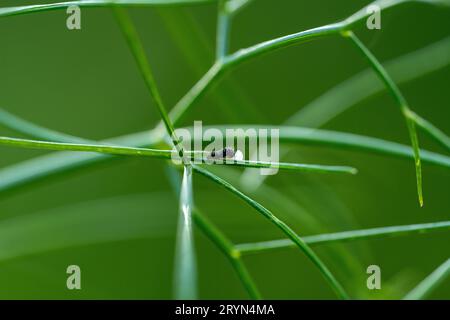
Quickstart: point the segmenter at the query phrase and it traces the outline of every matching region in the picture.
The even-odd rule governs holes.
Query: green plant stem
[[[128,44],[146,84],[149,91],[157,107],[165,127],[175,146],[179,147],[180,156],[183,155],[181,146],[175,133],[174,127],[170,120],[156,84],[150,65],[146,57],[145,51],[140,40],[137,32],[130,18],[125,9],[114,7],[113,9],[119,25],[126,39]]]
[[[124,8],[113,7],[114,12],[120,27],[127,41],[150,93],[156,104],[166,130],[171,140],[184,164],[184,171],[181,189],[180,199],[179,222],[177,231],[176,257],[174,282],[175,286],[175,297],[178,299],[197,299],[197,273],[195,251],[193,240],[192,220],[193,198],[192,173],[192,168],[190,164],[190,160],[185,157],[183,147],[175,132],[175,128],[171,121],[164,105],[158,89],[149,63],[146,57],[145,51],[134,26],[130,18]]]
[[[450,259],[448,259],[420,283],[404,297],[404,300],[418,300],[426,298],[430,293],[450,275]]]
[[[175,132],[175,129],[171,121],[164,105],[158,89],[149,63],[146,57],[145,51],[132,22],[125,9],[114,7],[113,9],[119,25],[125,37],[151,95],[156,104],[166,130],[184,163],[184,171],[181,189],[180,199],[179,220],[177,231],[177,240],[175,254],[175,262],[174,285],[175,298],[181,300],[197,298],[197,272],[195,252],[192,225],[192,214],[193,202],[192,169],[185,157],[183,148]]]
[[[234,15],[238,13],[241,10],[252,2],[254,1],[252,0],[228,0],[226,4],[226,10],[229,14]]]
[[[71,151],[94,152],[115,155],[140,156],[152,157],[166,159],[176,159],[176,153],[170,150],[164,150],[144,148],[128,147],[100,144],[91,144],[67,143],[43,141],[4,137],[0,137],[0,145],[14,146],[14,147],[62,151]],[[262,161],[227,161],[220,163],[213,162],[209,165],[227,165],[252,168],[276,168],[284,170],[291,170],[322,173],[343,173],[354,174],[357,172],[355,168],[342,166],[329,166],[291,163],[266,162]],[[186,156],[190,159],[201,161],[211,161],[205,157],[204,151],[186,151]]]
[[[194,206],[193,199],[192,170],[191,166],[184,166],[183,178],[182,180],[180,196],[179,219],[177,231],[177,240],[175,256],[175,265],[174,286],[175,298],[179,300],[188,300],[197,299],[197,269],[194,244],[192,222],[192,211]]]
[[[272,162],[259,161],[245,160],[240,161],[234,160],[228,161],[228,160],[221,163],[216,163],[219,165],[230,165],[239,167],[254,168],[274,168],[284,170],[289,170],[309,172],[322,173],[337,173],[356,174],[358,169],[352,167],[344,166],[330,166],[318,165],[304,164]]]
[[[292,35],[268,41],[226,56],[226,42],[221,43],[221,47],[218,46],[218,56],[222,57],[220,62],[216,62],[210,70],[180,101],[169,116],[160,97],[142,46],[131,22],[121,9],[115,9],[120,23],[141,72],[162,116],[163,123],[174,144],[178,146],[178,140],[174,134],[174,126],[198,99],[216,82],[225,71],[230,69],[249,59],[285,46],[344,31],[367,17],[368,13],[362,10],[342,22],[309,30]],[[196,285],[195,276],[197,272],[191,272],[190,279],[187,271],[194,271],[195,261],[192,241],[188,241],[184,235],[188,234],[192,240],[192,230],[190,224],[190,217],[193,209],[191,166],[185,164],[183,183],[180,200],[180,211],[185,219],[180,224],[180,229],[184,230],[178,234],[183,240],[178,247],[182,249],[177,256],[183,257],[183,261],[190,260],[189,264],[180,264],[182,271],[175,273],[182,275],[181,280],[182,284],[177,294],[178,298],[192,298],[196,296],[194,289]],[[302,239],[295,234],[288,226],[278,219],[268,210],[220,178],[199,167],[194,166],[195,170],[210,178],[239,196],[255,208],[290,237],[305,253],[319,269],[340,297],[348,298],[343,289],[328,269]],[[0,8],[0,16],[4,16],[66,7],[70,5],[90,5],[94,6],[109,5],[152,4],[157,5],[195,3],[202,3],[207,1],[179,0],[153,1],[149,0],[135,1],[99,1],[92,0],[83,2],[77,1],[55,4],[27,6],[11,8]],[[421,127],[414,118],[412,113],[404,112],[405,116],[410,119],[408,123],[416,162],[416,170],[419,199],[422,205],[422,186],[418,140],[415,130],[415,123],[435,137],[442,137],[443,133],[424,120]],[[391,7],[401,3],[408,2],[407,0],[381,0],[375,2],[384,8]],[[95,145],[90,145],[94,148],[126,148]],[[155,134],[160,138],[155,141],[161,142],[161,131],[156,130]],[[145,152],[158,152],[166,150],[145,149]],[[27,142],[12,142],[16,145],[31,143]],[[117,150],[109,150],[115,152],[123,152],[125,149]],[[78,148],[87,146],[72,144]],[[410,111],[406,104],[404,111]],[[4,141],[9,144],[12,140]],[[62,148],[62,143],[57,145]],[[174,124],[170,121],[172,117]],[[49,144],[44,146],[50,148]],[[227,36],[223,39],[228,40]]]
[[[385,90],[384,83],[380,81],[376,74],[373,72],[372,68],[368,68],[340,83],[302,107],[285,121],[284,125],[313,127],[317,128],[322,126],[341,113],[367,99]],[[450,49],[450,36],[449,36],[417,50],[405,54],[383,63],[386,69],[398,85],[404,83],[414,80],[421,76],[427,75],[437,71],[450,65],[450,55],[446,54]]]
[[[91,144],[66,143],[32,140],[15,138],[5,137],[0,137],[0,145],[5,145],[23,148],[27,148],[47,150],[95,152],[113,155],[143,156],[153,157],[157,158],[170,159],[173,153],[171,150],[163,150],[143,148],[127,147],[117,146],[111,145]]]
[[[208,89],[212,87],[220,78],[224,71],[222,61],[216,61],[212,66],[192,88],[181,98],[170,112],[169,114],[170,118],[175,126],[179,124],[185,115],[188,110],[194,105],[194,103],[204,95]],[[157,127],[157,133],[160,134],[162,127],[162,122]]]
[[[352,42],[367,60],[380,79],[384,84],[386,88],[394,98],[402,112],[409,108],[406,100],[401,92],[398,87],[378,60],[372,53],[360,40],[352,31],[346,31],[341,33],[344,37],[350,39]]]
[[[450,138],[442,131],[436,127],[428,121],[417,114],[411,110],[409,112],[409,116],[418,127],[420,128],[438,143],[448,151],[450,151]]]
[[[238,277],[252,299],[261,299],[261,296],[256,286],[243,262],[239,253],[234,249],[234,245],[206,216],[202,214],[198,208],[194,207],[192,211],[192,220],[199,228],[227,258],[236,272]],[[172,166],[168,165],[165,169],[172,187],[178,196],[181,182],[180,176],[176,169]]]
[[[228,259],[233,267],[247,292],[252,299],[256,299],[258,300],[262,298],[260,293],[255,284],[242,260],[239,252],[235,249],[233,245],[224,234],[205,217],[198,209],[194,209],[193,219],[196,224],[205,235],[221,250]]]
[[[229,42],[230,22],[230,14],[227,12],[226,7],[228,0],[219,0],[218,5],[217,29],[216,34],[216,60],[221,60],[227,55],[228,51]]]
[[[59,153],[45,155],[16,164],[0,170],[0,192],[7,191],[31,182],[43,179],[53,175],[59,174],[98,163],[114,159],[110,155],[99,153],[85,153],[61,152]],[[374,138],[339,132],[292,127],[280,127],[280,141],[316,145],[322,145],[331,147],[370,152],[389,156],[410,159],[414,158],[410,147],[396,143]],[[152,146],[159,146],[161,142],[159,136],[153,131],[145,131],[101,141],[99,143],[110,145],[129,145],[133,147]],[[450,158],[433,152],[422,150],[421,155],[424,162],[440,166],[446,168],[450,168]],[[28,127],[15,128],[25,134],[29,134]],[[63,150],[62,146],[57,150]],[[102,148],[104,145],[97,146]]]
[[[187,111],[193,106],[194,102],[204,94],[206,90],[216,83],[225,72],[252,58],[254,58],[266,53],[295,44],[299,44],[311,40],[331,35],[336,35],[365,20],[369,15],[365,7],[347,19],[339,22],[307,30],[277,38],[243,49],[241,49],[234,53],[226,56],[221,60],[216,62],[211,68],[177,104],[170,113],[170,118],[176,126]],[[408,1],[402,0],[384,1],[380,5],[380,9],[386,9]]]
[[[281,141],[319,145],[363,151],[367,151],[380,154],[410,159],[414,159],[413,154],[407,146],[379,139],[338,132],[319,130],[314,130],[283,126],[281,130]],[[51,174],[61,173],[73,168],[85,166],[95,162],[108,160],[112,158],[99,154],[88,154],[78,155],[62,153],[55,155],[47,155],[3,170],[2,181],[5,189],[25,183]],[[11,129],[40,139],[70,142],[76,142],[63,133],[58,133],[56,137],[53,131],[43,127],[34,128],[23,124],[30,124],[35,127],[36,125],[3,111],[0,114],[0,123]],[[409,69],[414,65],[423,66],[428,60],[445,62],[447,42],[443,43],[433,45],[432,56],[426,55],[424,49],[420,50],[421,55],[417,57],[406,55],[398,61],[392,62],[393,71],[400,67],[399,63],[407,63],[401,68]],[[132,145],[137,146],[156,146],[161,139],[155,131],[145,132],[114,138],[99,143]],[[450,168],[450,158],[420,149],[422,162]],[[15,167],[23,169],[24,174],[14,174]],[[414,74],[416,78],[428,70],[423,70],[418,74]],[[410,75],[414,73],[404,71],[404,75]],[[421,123],[416,120],[417,125]],[[412,71],[420,70],[416,68]]]
[[[369,15],[365,7],[348,18],[340,22],[319,27],[267,41],[245,49],[242,49],[235,53],[225,57],[223,62],[216,62],[210,69],[177,104],[169,114],[174,126],[176,126],[190,108],[205,92],[209,88],[218,81],[226,70],[236,66],[249,59],[274,50],[294,44],[299,43],[323,36],[338,34],[365,20]],[[396,6],[405,2],[413,2],[413,0],[395,0],[391,1],[375,1],[381,10]],[[4,13],[15,14],[25,13],[33,9],[34,5],[24,9],[10,8],[3,8]],[[48,7],[38,8],[38,10],[49,10],[52,6]],[[161,135],[161,124],[157,133]],[[428,3],[434,3],[429,1],[422,1]],[[439,5],[439,0],[435,2]]]
[[[349,297],[341,285],[321,260],[307,244],[288,226],[282,221],[272,214],[273,213],[263,206],[240,191],[232,185],[226,181],[212,173],[195,165],[194,164],[193,169],[204,176],[228,190],[242,199],[255,209],[288,236],[313,263],[318,269],[333,289],[339,298],[344,299],[349,299]]]
[[[367,6],[343,21],[296,33],[270,40],[245,49],[242,49],[233,54],[224,57],[223,62],[216,62],[211,68],[192,88],[176,105],[169,115],[174,126],[176,126],[195,101],[201,97],[205,92],[209,88],[218,80],[225,70],[232,68],[251,58],[256,57],[268,52],[294,44],[300,43],[317,38],[325,36],[338,34],[365,20],[370,14],[366,11]],[[19,14],[37,11],[43,11],[58,8],[66,8],[68,4],[50,4],[39,6],[30,6],[7,8],[0,9],[0,16],[5,15]],[[376,1],[381,10],[396,6],[405,2],[412,2],[415,0],[391,0],[389,1]],[[161,4],[165,1],[159,0],[155,0],[153,4]],[[180,3],[196,2],[187,0],[183,1],[179,0]],[[177,4],[178,0],[173,0],[170,4]],[[428,3],[433,4],[433,2],[427,1],[422,1]],[[111,6],[111,1],[107,3]],[[119,1],[116,5],[121,5]],[[205,2],[199,0],[198,2]],[[104,1],[98,1],[103,3]]]
[[[4,17],[16,15],[27,14],[37,12],[61,9],[65,9],[70,6],[89,7],[100,7],[123,6],[164,6],[187,5],[209,3],[217,0],[83,0],[81,1],[72,1],[53,3],[21,6],[0,8],[0,17]]]
[[[303,237],[304,242],[310,245],[318,245],[359,240],[402,236],[427,233],[429,232],[444,231],[450,231],[450,221],[442,221],[433,223],[417,224],[401,226],[395,226],[356,230],[308,236]],[[291,248],[297,246],[289,239],[281,239],[277,240],[267,241],[252,243],[237,244],[235,248],[240,251],[242,255],[261,253],[269,251],[275,251],[280,249]]]
[[[272,52],[278,49],[290,46],[290,45],[303,43],[315,39],[331,35],[336,35],[345,27],[345,23],[339,22],[307,30],[292,34],[266,41],[244,49],[241,49],[234,53],[227,56],[225,59],[224,69],[228,69],[233,68],[251,59],[262,55],[269,52]]]
[[[405,118],[414,154],[416,177],[417,190],[419,203],[422,208],[423,205],[422,174],[420,152],[418,139],[414,121],[411,115],[411,111],[406,100],[396,84],[395,83],[378,60],[371,52],[359,39],[353,32],[349,30],[341,33],[343,36],[349,38],[356,47],[368,61],[380,79],[384,84],[395,100]]]
[[[29,136],[35,138],[58,142],[79,143],[92,142],[92,141],[53,130],[37,125],[29,121],[23,119],[12,114],[1,108],[0,109],[0,123],[9,128],[18,132],[20,132]]]
[[[363,8],[359,11],[348,18],[342,21],[307,30],[277,38],[257,44],[248,48],[242,49],[233,54],[228,56],[226,60],[226,67],[232,67],[250,59],[275,50],[281,48],[330,35],[335,35],[352,28],[357,24],[365,21],[372,14],[366,10],[369,5]],[[384,10],[398,5],[403,3],[417,1],[415,0],[384,0],[380,1],[375,1],[381,10]],[[422,1],[425,3],[433,4],[433,2],[427,1]]]
[[[296,126],[246,125],[232,125],[228,126],[220,125],[215,126],[207,126],[203,127],[204,131],[210,128],[220,129],[226,138],[232,138],[237,137],[241,138],[245,136],[242,131],[238,132],[235,130],[240,129],[244,130],[251,129],[268,129],[266,130],[279,129],[279,134],[280,142],[285,143],[293,143],[331,147],[341,149],[363,151],[390,156],[408,159],[414,159],[414,154],[411,147],[397,143],[376,138],[341,132],[319,129],[304,128]],[[421,157],[424,162],[438,165],[446,167],[450,167],[450,158],[446,156],[437,154],[426,150],[421,150]],[[192,132],[193,128],[186,128]],[[233,132],[232,136],[227,132]]]
[[[192,5],[196,5],[216,2],[219,0],[80,0],[76,1],[72,1],[52,3],[0,8],[0,17],[26,14],[60,9],[64,9],[70,6],[89,7],[133,6],[169,6]],[[396,6],[406,2],[422,2],[430,4],[443,5],[449,5],[445,0],[382,0],[373,2],[378,4],[381,10]],[[345,25],[349,28],[367,18],[368,14],[365,7],[354,14],[345,20],[344,19]],[[247,4],[251,2],[251,0],[231,0],[228,7],[230,12],[234,13],[238,11]]]
[[[410,147],[400,144],[380,139],[347,133],[318,129],[303,128],[295,126],[259,126],[237,125],[229,126],[219,125],[214,128],[221,130],[225,137],[230,137],[227,133],[227,129],[235,130],[239,128],[245,130],[249,128],[258,129],[279,129],[280,137],[280,141],[284,143],[298,143],[302,144],[323,146],[344,149],[370,152],[384,155],[409,159],[414,159],[413,153]],[[89,143],[98,143],[90,140],[72,136],[42,127],[20,118],[5,111],[0,108],[0,124],[1,124],[13,130],[37,139],[70,143],[77,143],[77,141],[83,141]],[[145,131],[97,142],[100,144],[111,145],[111,144],[124,145],[129,145],[132,147],[158,146],[160,137],[155,134],[154,131]],[[450,158],[442,155],[425,150],[421,150],[421,157],[424,163],[432,164],[448,168],[450,168]],[[186,128],[192,132],[194,128]],[[206,125],[204,129],[212,128]],[[243,135],[237,135],[237,137],[243,137]]]

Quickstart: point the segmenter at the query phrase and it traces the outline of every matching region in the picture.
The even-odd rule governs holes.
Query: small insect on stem
[[[229,147],[225,147],[224,149],[218,150],[214,150],[208,155],[208,159],[230,159],[234,157],[235,153],[233,149]]]
[[[213,150],[207,157],[208,160],[218,160],[229,159],[242,160],[243,156],[241,151],[239,151],[239,150],[235,152],[233,148],[229,147],[225,147],[224,149],[218,150]]]

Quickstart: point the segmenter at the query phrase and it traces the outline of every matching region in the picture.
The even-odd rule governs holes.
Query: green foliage
[[[112,158],[107,155],[122,155],[145,156],[166,159],[172,157],[172,151],[160,148],[174,145],[183,160],[183,176],[179,190],[180,195],[174,278],[176,299],[194,299],[198,297],[197,278],[197,265],[192,222],[224,253],[250,296],[256,300],[262,297],[240,256],[247,254],[294,246],[298,247],[320,272],[339,298],[347,299],[352,297],[317,253],[309,245],[397,235],[406,235],[428,231],[449,230],[450,221],[435,223],[348,231],[331,234],[325,233],[302,238],[286,223],[257,201],[222,178],[201,166],[192,164],[190,154],[182,149],[174,132],[175,128],[203,95],[229,71],[252,59],[288,46],[332,35],[341,35],[350,40],[367,60],[373,70],[393,97],[406,121],[412,148],[392,142],[353,134],[284,126],[280,129],[280,140],[286,142],[297,142],[368,151],[393,156],[414,159],[419,203],[423,206],[421,161],[449,168],[450,159],[443,155],[420,149],[416,129],[420,128],[444,147],[450,151],[450,139],[445,133],[411,110],[402,93],[388,72],[374,55],[351,30],[368,17],[366,7],[342,21],[277,38],[229,53],[229,41],[232,18],[251,1],[239,0],[217,0],[218,13],[215,60],[211,67],[195,85],[176,103],[171,112],[167,112],[143,46],[131,19],[124,10],[123,6],[167,6],[213,2],[198,0],[179,0],[163,1],[153,0],[123,1],[74,1],[62,3],[0,8],[0,17],[65,8],[69,5],[113,7],[117,20],[162,119],[159,125],[150,132],[138,133],[99,142],[95,142],[58,132],[21,119],[4,111],[0,111],[0,122],[14,130],[47,141],[0,137],[0,144],[20,147],[52,150],[94,152],[100,154],[80,154],[64,153],[36,158],[0,171],[0,190],[5,191],[17,186],[54,174],[59,174],[73,168]],[[199,173],[243,200],[285,234],[288,239],[247,244],[234,244],[194,206],[193,172]],[[312,165],[292,163],[273,163],[249,161],[238,161],[231,165],[252,168],[264,168],[277,167],[281,169],[327,173],[356,173],[355,167]],[[405,299],[419,299],[424,297],[446,277],[450,271],[448,260],[407,295]],[[406,76],[412,78],[449,63],[445,59]],[[373,2],[384,10],[409,1],[405,0],[381,0]],[[431,49],[413,57],[409,56],[395,64],[405,64],[412,59],[422,59],[436,52]],[[421,0],[427,3],[439,5],[448,5],[448,1]],[[179,184],[172,171],[171,179]],[[346,89],[341,87],[332,96]]]

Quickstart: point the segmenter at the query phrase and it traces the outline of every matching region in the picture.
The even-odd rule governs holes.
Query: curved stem
[[[289,226],[279,219],[270,211],[260,204],[243,193],[226,181],[212,173],[204,169],[194,165],[193,169],[197,172],[208,178],[228,190],[242,199],[255,209],[288,236],[313,263],[318,269],[333,289],[339,298],[344,299],[349,299],[348,295],[342,286],[322,261],[315,253]]]
[[[256,286],[243,262],[239,252],[235,249],[233,244],[209,219],[198,210],[195,206],[192,211],[192,220],[199,228],[225,256],[230,262],[247,292],[252,299],[261,299],[261,296]],[[166,172],[170,182],[177,195],[179,194],[180,190],[181,179],[179,174],[173,166],[166,166],[167,171]]]
[[[79,1],[72,1],[53,3],[21,6],[0,8],[0,17],[4,17],[31,13],[45,11],[61,9],[65,9],[70,6],[89,7],[100,7],[123,6],[165,6],[184,5],[208,3],[217,0],[81,0]]]
[[[378,60],[372,53],[359,39],[352,31],[346,31],[341,33],[345,37],[349,38],[359,51],[368,61],[376,73],[384,84],[395,100],[402,113],[405,118],[412,146],[414,154],[417,190],[419,203],[422,208],[423,204],[422,174],[421,162],[419,144],[415,124],[411,115],[411,111],[406,100],[398,87]]]
[[[420,283],[404,297],[404,300],[418,300],[426,298],[432,291],[450,275],[450,258],[449,258]]]

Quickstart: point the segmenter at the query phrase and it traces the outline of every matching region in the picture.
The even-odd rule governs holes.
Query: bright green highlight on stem
[[[249,295],[253,299],[261,299],[261,296],[238,251],[234,249],[234,245],[206,216],[202,214],[198,208],[194,207],[192,211],[192,220],[197,226],[216,246],[225,256],[230,262],[236,273]],[[181,178],[178,172],[173,166],[167,165],[166,167],[166,171],[170,183],[175,191],[177,196],[180,192]]]
[[[430,232],[445,231],[450,231],[450,221],[444,221],[431,223],[384,227],[349,231],[308,236],[303,237],[304,242],[310,245],[317,245],[358,240],[383,238],[418,234],[422,234]],[[248,254],[263,253],[263,252],[295,247],[295,244],[289,239],[279,239],[281,240],[264,241],[262,242],[239,244],[235,246],[243,255]]]
[[[0,145],[14,146],[14,147],[38,149],[66,151],[72,151],[95,152],[116,155],[145,156],[168,159],[171,158],[172,151],[168,150],[162,150],[143,148],[138,148],[117,146],[97,144],[87,144],[67,143],[43,141],[23,139],[6,137],[0,137]]]
[[[192,222],[192,211],[194,206],[193,197],[192,170],[190,166],[184,166],[184,172],[181,187],[179,211],[179,219],[177,231],[177,242],[175,256],[175,274],[174,278],[175,294],[175,298],[181,300],[191,300],[197,298],[197,271],[193,233]]]

